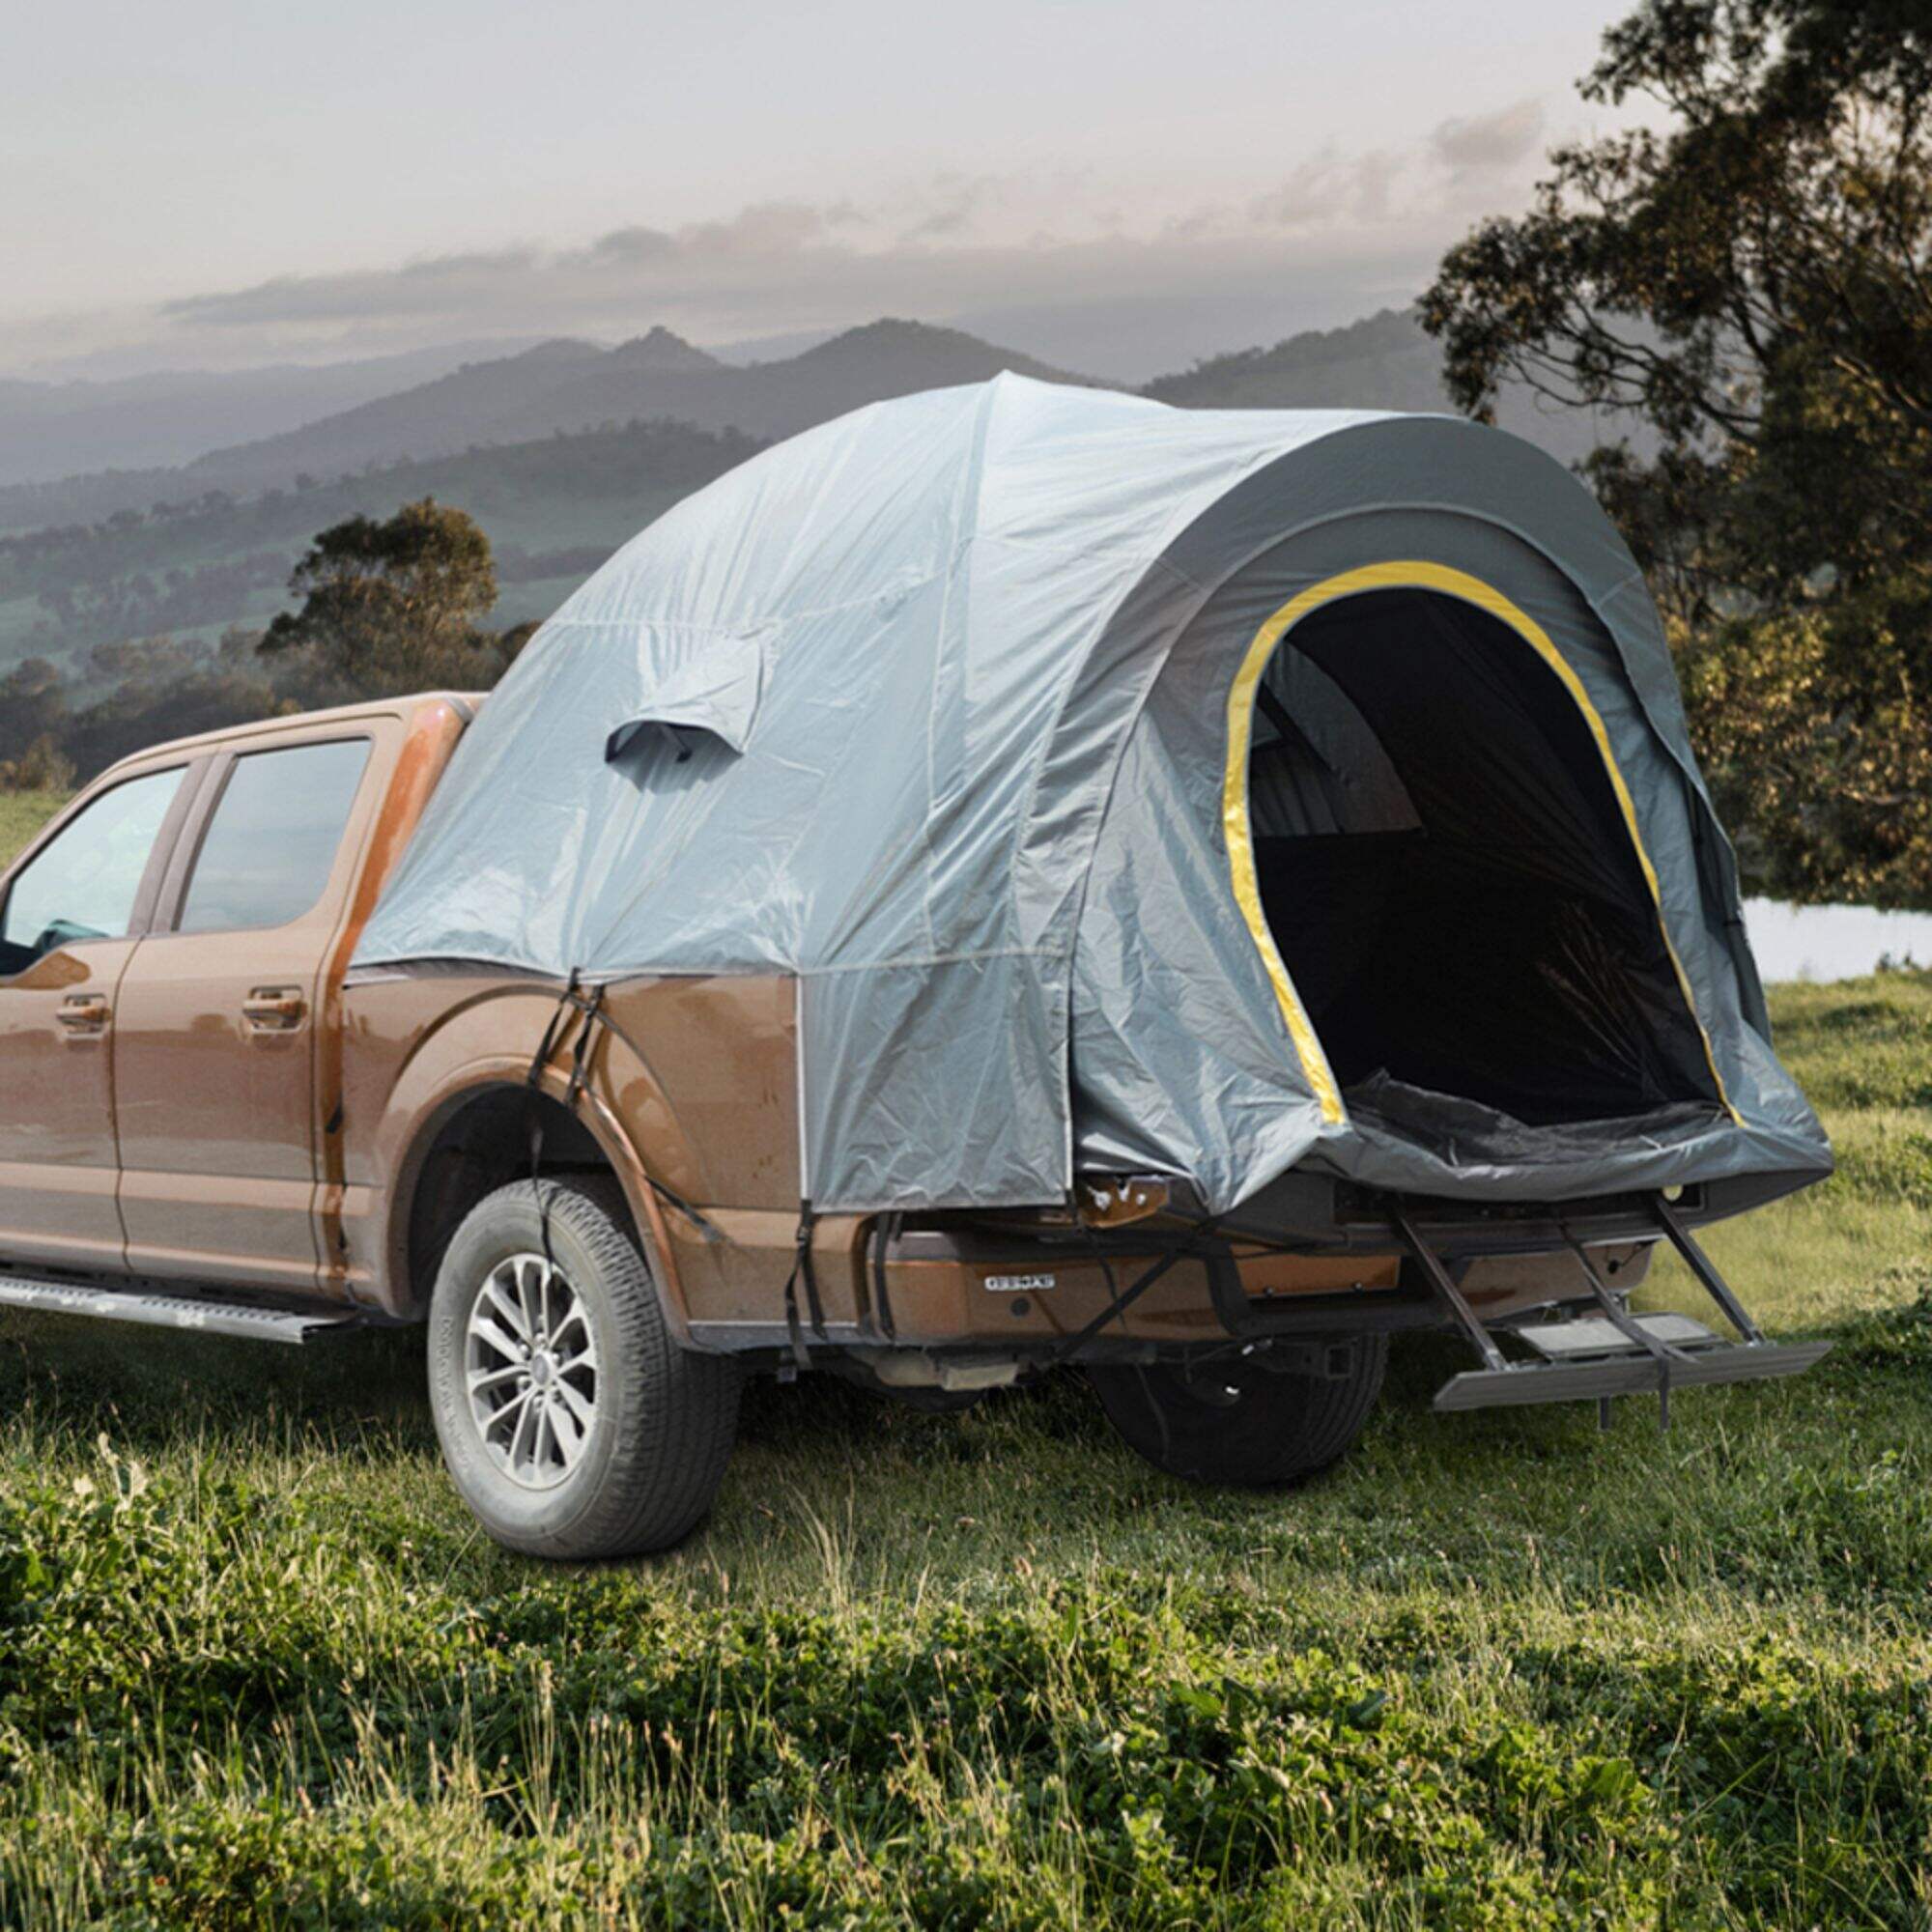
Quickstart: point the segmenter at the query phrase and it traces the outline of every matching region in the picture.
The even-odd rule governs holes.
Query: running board
[[[143,1283],[111,1289],[0,1273],[0,1306],[297,1345],[366,1323],[365,1313],[357,1310],[303,1312],[259,1307],[200,1297],[191,1293],[164,1291]]]
[[[1606,1288],[1587,1251],[1574,1238],[1568,1240],[1602,1314],[1595,1318],[1525,1326],[1514,1332],[1540,1359],[1517,1362],[1504,1356],[1493,1333],[1479,1320],[1455,1280],[1398,1201],[1392,1205],[1392,1221],[1436,1298],[1482,1360],[1483,1368],[1455,1376],[1435,1395],[1434,1407],[1442,1412],[1594,1399],[1605,1427],[1612,1397],[1655,1393],[1660,1399],[1660,1425],[1667,1428],[1672,1389],[1783,1378],[1804,1371],[1830,1351],[1831,1343],[1771,1344],[1662,1196],[1651,1203],[1656,1224],[1737,1332],[1740,1341],[1730,1344],[1691,1318],[1671,1314],[1635,1316]]]

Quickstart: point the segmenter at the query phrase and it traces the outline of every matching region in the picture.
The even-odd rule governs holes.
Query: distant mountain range
[[[954,329],[888,319],[765,361],[731,364],[660,327],[612,349],[563,338],[421,373],[393,364],[361,380],[400,384],[386,394],[355,393],[342,370],[306,371],[312,398],[351,399],[300,424],[198,454],[187,462],[1,488],[0,558],[0,669],[29,652],[71,659],[97,644],[165,630],[208,635],[230,622],[259,623],[280,604],[289,568],[312,533],[352,511],[380,515],[426,492],[476,514],[500,553],[506,614],[540,617],[613,548],[682,495],[763,444],[878,398],[984,380],[1004,369],[1068,384],[1088,380]],[[1388,310],[1353,325],[1210,359],[1149,384],[1148,395],[1186,408],[1350,407],[1445,412],[1437,350],[1409,312]],[[1517,390],[1502,397],[1501,422],[1567,462],[1584,456],[1609,426]],[[203,381],[242,384],[226,405],[208,404],[207,422],[231,422],[241,406],[270,412],[299,407],[298,384],[288,371]],[[38,419],[47,443],[96,433],[91,415],[44,410]],[[161,434],[163,399],[185,409],[196,392],[160,385],[128,397]],[[35,407],[0,384],[0,425],[11,403],[29,415]]]
[[[563,337],[483,357],[453,348],[359,363],[61,384],[0,383],[0,529],[97,520],[122,510],[335,480],[378,468],[639,420],[667,419],[774,440],[879,398],[985,379],[1005,368],[1048,381],[1087,384],[1091,379],[948,327],[885,319],[764,361],[724,360],[659,327],[613,348]],[[1439,351],[1409,311],[1389,309],[1342,328],[1297,334],[1273,345],[1220,355],[1147,384],[1145,394],[1186,408],[1351,407],[1445,412]],[[1503,395],[1501,424],[1571,463],[1618,432],[1616,425],[1515,389]]]
[[[635,420],[674,420],[708,430],[732,429],[766,440],[781,438],[877,399],[986,380],[1005,368],[1050,381],[1080,382],[1078,378],[960,332],[911,322],[886,320],[853,329],[788,358],[744,366],[728,365],[662,327],[608,350],[571,339],[549,341],[513,357],[469,365],[434,382],[248,445],[213,452],[187,466],[187,475],[228,490],[280,482],[298,471],[326,477],[376,464],[451,454],[479,445],[514,443]]]
[[[179,467],[0,490],[0,529],[97,519],[123,509],[192,500],[215,490],[234,497],[337,478],[381,467],[641,420],[672,420],[710,430],[733,429],[765,440],[783,437],[871,401],[923,389],[983,381],[1005,369],[1049,381],[1079,383],[1087,380],[952,329],[885,319],[851,330],[786,358],[743,365],[725,363],[661,327],[611,349],[569,338],[544,342],[512,355],[478,361],[271,436],[209,451]]]
[[[100,470],[151,469],[184,465],[216,447],[262,439],[431,381],[487,351],[498,356],[523,344],[458,344],[359,360],[317,365],[282,365],[232,372],[180,371],[110,379],[51,382],[0,379],[0,485],[41,482]]]

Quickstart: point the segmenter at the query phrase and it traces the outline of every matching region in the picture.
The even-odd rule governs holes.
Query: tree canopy
[[[357,516],[320,532],[296,569],[291,584],[302,604],[262,632],[233,625],[217,640],[165,634],[95,643],[71,675],[48,659],[30,657],[0,677],[0,789],[62,789],[75,776],[89,778],[114,760],[157,742],[242,723],[412,690],[491,688],[538,627],[527,621],[497,633],[480,626],[496,598],[490,543],[469,516],[426,498],[381,520]]]
[[[425,497],[380,521],[358,515],[320,532],[290,577],[290,591],[303,600],[298,610],[277,615],[264,635],[261,648],[270,654],[301,648],[362,696],[448,683],[493,682],[502,667],[494,650],[497,639],[480,626],[497,600],[497,582],[489,539],[469,514]]]
[[[1608,33],[1582,94],[1604,104],[1650,103],[1663,121],[1555,151],[1525,214],[1487,221],[1446,256],[1422,306],[1425,326],[1444,342],[1447,380],[1461,407],[1487,416],[1507,375],[1565,405],[1610,408],[1642,424],[1647,440],[1603,451],[1585,468],[1658,587],[1680,658],[1692,729],[1753,887],[1790,897],[1932,907],[1932,15],[1922,0],[1648,0]]]

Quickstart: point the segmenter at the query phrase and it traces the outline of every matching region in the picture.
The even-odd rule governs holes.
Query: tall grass
[[[1410,1342],[1358,1453],[1307,1491],[1264,1497],[1199,1491],[1156,1476],[1117,1445],[1074,1378],[942,1419],[885,1406],[836,1384],[754,1389],[740,1452],[712,1524],[662,1561],[565,1571],[510,1558],[481,1539],[439,1471],[415,1335],[359,1337],[305,1353],[18,1318],[0,1322],[0,1923],[55,1926],[636,1925],[1923,1927],[1932,1922],[1932,979],[1905,974],[1776,992],[1780,1045],[1824,1108],[1846,1161],[1838,1179],[1711,1235],[1711,1246],[1773,1330],[1833,1336],[1834,1354],[1796,1383],[1684,1394],[1667,1436],[1647,1403],[1623,1403],[1606,1436],[1578,1409],[1435,1417],[1428,1394],[1461,1360],[1447,1342]],[[1661,1267],[1651,1297],[1675,1301],[1689,1285]]]

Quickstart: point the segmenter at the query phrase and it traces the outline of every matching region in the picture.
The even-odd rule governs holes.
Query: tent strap
[[[801,1199],[793,1263],[783,1288],[786,1326],[792,1354],[797,1368],[810,1368],[810,1356],[799,1310],[799,1287],[804,1282],[811,1334],[821,1343],[827,1339],[824,1315],[817,1282],[812,1248],[812,1238],[817,1216],[809,1198]]]

